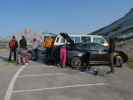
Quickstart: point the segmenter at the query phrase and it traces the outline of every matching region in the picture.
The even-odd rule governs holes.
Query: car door
[[[68,58],[70,59],[74,57],[78,57],[76,56],[80,57],[79,56],[81,57],[83,53],[84,55],[85,51],[88,51],[84,49],[86,49],[86,44],[84,45],[80,43],[79,44],[71,45],[67,46],[68,50]]]
[[[98,61],[109,61],[110,58],[109,49],[103,46],[104,45],[97,44],[96,49],[98,50],[97,57]]]
[[[88,49],[89,47],[90,56],[90,60],[93,61],[108,61],[109,59],[109,54],[108,49],[101,45],[96,43],[93,43],[87,46],[89,46]]]
[[[95,45],[92,43],[91,43],[87,45],[88,52],[90,52],[90,55],[89,60],[92,61],[96,61],[97,57],[97,52],[99,52],[95,49]]]

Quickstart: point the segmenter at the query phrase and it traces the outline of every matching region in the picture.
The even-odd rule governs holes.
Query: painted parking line
[[[40,77],[44,76],[42,77],[47,76],[52,76],[65,75],[64,73],[46,73],[42,74],[31,74],[27,75],[29,74],[20,76],[17,78],[22,78],[35,77]]]
[[[49,66],[43,65],[45,66],[30,66],[28,67],[35,68],[40,68],[38,67],[42,68],[40,67],[45,68],[58,68],[54,66]]]
[[[107,84],[103,83],[94,83],[92,84],[81,84],[71,85],[59,87],[43,88],[36,89],[26,90],[14,90],[13,93],[20,93],[33,92],[37,92],[49,90],[55,90],[60,89],[73,88],[83,87],[96,86],[102,86]]]
[[[13,91],[14,86],[17,79],[19,75],[24,69],[26,66],[27,65],[24,65],[20,67],[17,72],[16,72],[11,80],[7,90],[6,93],[4,100],[11,100],[11,98]]]

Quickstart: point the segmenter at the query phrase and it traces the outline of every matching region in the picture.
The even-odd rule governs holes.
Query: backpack
[[[9,44],[10,48],[14,49],[17,48],[16,40],[11,40]]]
[[[46,48],[53,48],[54,44],[54,40],[55,41],[53,38],[49,37],[45,40],[43,47]]]

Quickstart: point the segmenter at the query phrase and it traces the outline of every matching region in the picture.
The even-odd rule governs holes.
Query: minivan
[[[75,42],[73,43],[98,43],[104,46],[108,47],[109,45],[107,41],[103,36],[97,35],[87,35],[81,34],[75,35],[69,34],[71,35],[67,35]],[[63,45],[63,44],[67,43],[66,38],[65,40],[61,34],[57,35],[57,36],[54,43],[55,46]]]

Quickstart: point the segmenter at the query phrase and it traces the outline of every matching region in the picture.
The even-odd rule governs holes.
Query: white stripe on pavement
[[[39,68],[39,67],[46,68],[58,68],[55,66],[44,66],[46,65],[42,66],[43,65],[39,66],[30,66],[28,67]]]
[[[63,73],[46,73],[42,74],[29,74],[20,76],[17,78],[21,78],[32,77],[36,77],[47,76],[51,76],[62,75],[66,75]]]
[[[36,92],[48,90],[54,90],[59,89],[72,88],[84,87],[93,86],[102,86],[106,84],[104,83],[95,83],[93,84],[79,84],[66,86],[58,87],[44,88],[37,89],[25,90],[14,90],[13,93],[19,93],[32,92]]]
[[[11,100],[11,98],[13,90],[16,80],[17,79],[19,75],[23,70],[26,66],[25,64],[23,67],[22,65],[19,69],[14,75],[11,81],[10,82],[10,83],[6,92],[6,94],[4,100]]]

